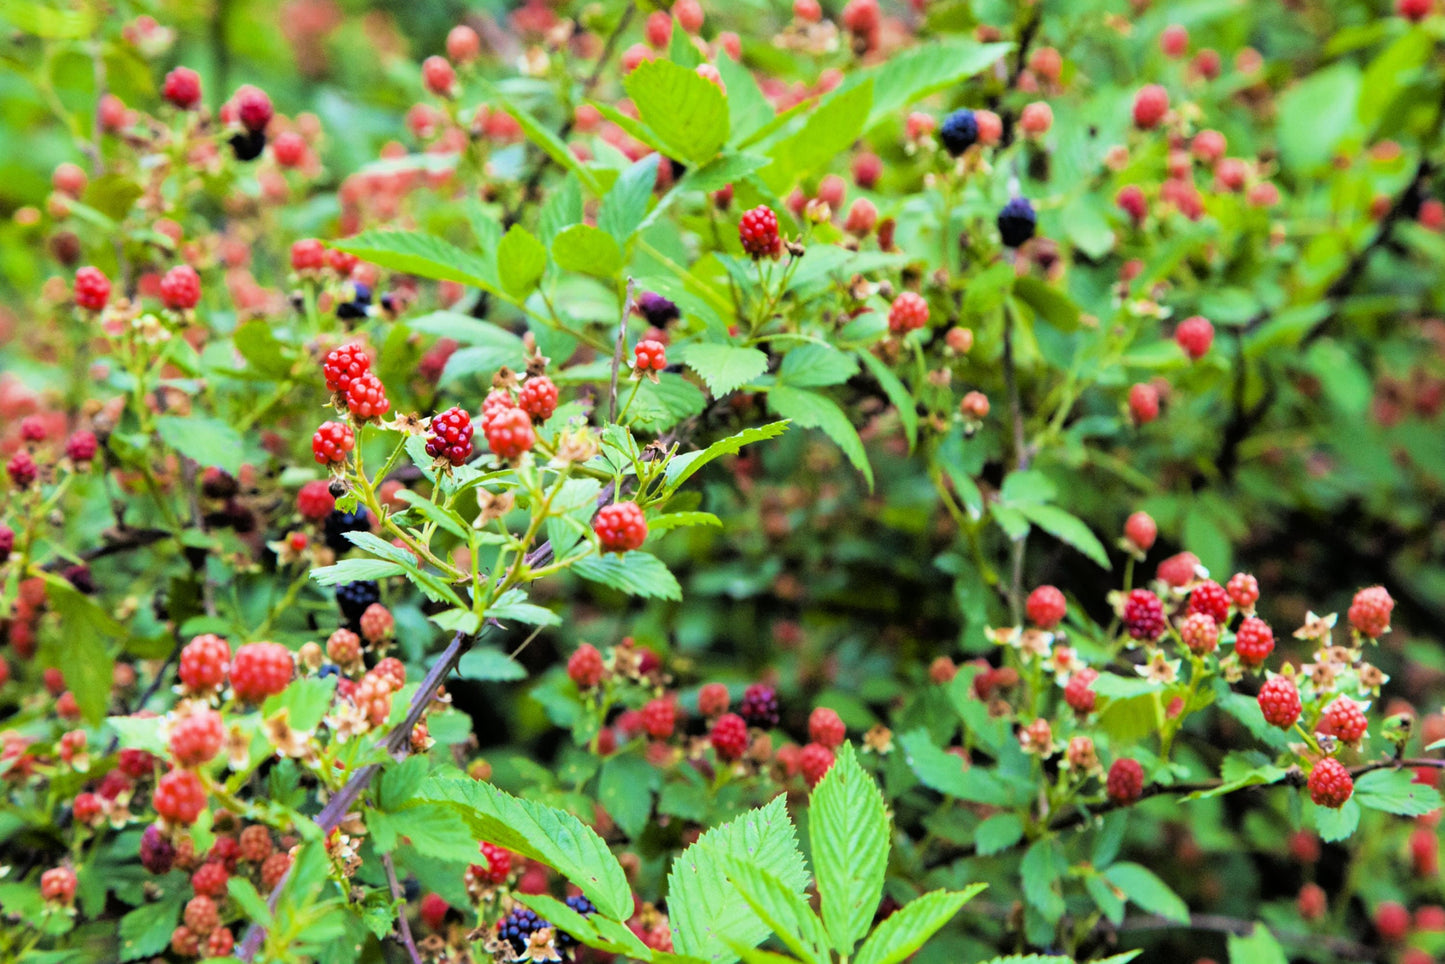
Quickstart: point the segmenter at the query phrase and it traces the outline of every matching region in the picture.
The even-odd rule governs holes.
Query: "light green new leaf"
[[[1013,801],[1006,787],[991,773],[980,767],[964,768],[964,761],[936,746],[926,730],[919,728],[902,735],[897,739],[910,768],[923,784],[937,791],[968,802],[1008,807]]]
[[[1321,839],[1326,842],[1335,842],[1346,839],[1352,835],[1357,828],[1362,812],[1359,802],[1352,798],[1339,808],[1320,807],[1308,801],[1305,808],[1313,815],[1314,823]]]
[[[826,97],[809,115],[807,120],[799,130],[774,144],[767,152],[774,161],[759,174],[766,186],[780,195],[798,179],[826,166],[850,147],[863,131],[873,102],[873,82],[866,79],[862,84],[846,90],[838,90]]]
[[[885,919],[866,940],[853,960],[853,964],[899,964],[915,952],[953,917],[971,899],[986,888],[986,884],[973,884],[960,891],[934,891],[918,897]]]
[[[714,397],[721,398],[766,372],[768,365],[768,355],[759,349],[726,344],[696,343],[687,346],[682,353],[682,360],[704,380]]]
[[[889,851],[889,822],[885,802],[875,782],[858,763],[851,744],[842,744],[834,764],[810,794],[809,837],[824,921],[834,949],[846,956],[868,932],[881,899]]]
[[[1412,771],[1402,770],[1375,770],[1362,775],[1355,783],[1354,798],[1362,807],[1404,816],[1422,816],[1442,807],[1442,795],[1434,788],[1414,781]]]
[[[161,416],[156,421],[156,430],[165,444],[203,467],[217,467],[233,475],[239,472],[246,450],[244,441],[232,425],[222,420],[193,416]]]
[[[814,964],[827,964],[831,959],[827,951],[828,935],[804,897],[748,860],[729,856],[724,859],[725,872],[749,906],[789,950],[802,960]]]
[[[1348,61],[1342,61],[1307,76],[1282,94],[1278,101],[1278,141],[1283,162],[1293,172],[1305,171],[1329,161],[1335,147],[1357,121],[1353,108],[1359,97],[1361,86],[1361,73],[1358,66]]]
[[[668,492],[674,491],[692,475],[710,462],[725,455],[736,454],[743,446],[777,437],[784,433],[790,423],[784,420],[748,429],[713,443],[704,451],[686,453],[670,460],[665,471]]]
[[[603,840],[571,814],[534,801],[518,799],[485,782],[449,776],[431,779],[417,798],[446,805],[457,810],[470,825],[475,838],[485,840],[548,865],[577,885],[604,916],[623,921],[631,916],[634,906],[626,874]]]
[[[597,225],[612,236],[620,244],[625,244],[645,218],[649,202],[655,187],[659,158],[656,154],[648,154],[624,171],[603,200],[597,218]]]
[[[1014,48],[1012,42],[981,44],[971,40],[954,40],[923,45],[891,55],[885,62],[860,72],[862,80],[872,78],[874,93],[865,129],[871,127],[887,118],[897,116],[920,98],[953,85],[986,69]]]
[[[670,600],[681,600],[681,586],[663,562],[650,554],[634,550],[626,553],[610,553],[600,556],[589,556],[574,564],[571,571],[582,578],[605,585],[631,595]]]
[[[857,373],[859,365],[855,356],[827,345],[807,343],[787,353],[778,372],[778,383],[795,388],[824,387],[843,383]]]
[[[729,857],[744,860],[780,881],[787,889],[800,897],[809,879],[786,808],[786,798],[780,795],[767,804],[706,832],[674,861],[668,876],[669,910],[677,952],[709,960],[715,964],[730,964],[739,957],[729,944],[731,940],[752,948],[771,932],[728,879],[726,863]]]
[[[373,230],[346,240],[332,243],[332,247],[351,253],[380,267],[429,279],[451,281],[495,291],[499,285],[492,266],[479,257],[437,237],[418,233],[393,230]]]
[[[622,266],[623,254],[616,240],[604,230],[585,224],[575,224],[559,232],[552,242],[552,255],[557,264],[565,270],[580,272],[602,278],[610,278]]]
[[[916,446],[919,424],[919,419],[916,403],[912,395],[903,383],[883,361],[868,351],[862,351],[857,355],[868,369],[885,393],[897,412],[907,438],[910,451]]]
[[[1230,964],[1288,964],[1288,957],[1274,936],[1262,924],[1257,924],[1249,936],[1230,934],[1227,943]]]
[[[502,238],[497,249],[498,268],[502,285],[507,292],[517,298],[523,298],[536,287],[546,269],[547,251],[540,241],[524,228],[514,224]]]
[[[125,636],[125,628],[88,596],[79,592],[69,582],[51,574],[44,576],[46,597],[50,606],[61,618],[66,631],[58,645],[49,643],[41,650],[44,664],[62,669],[68,687],[87,722],[97,725],[104,716],[113,682],[114,661],[108,648],[108,642]]]
[[[527,671],[522,665],[497,649],[481,647],[475,647],[463,655],[458,663],[457,674],[464,679],[481,682],[508,682],[527,678]]]
[[[715,156],[729,137],[729,121],[727,99],[719,88],[693,70],[667,60],[654,59],[643,62],[626,77],[624,85],[636,108],[640,119],[675,156],[692,164],[702,164]]]
[[[805,428],[820,428],[841,448],[850,461],[863,475],[871,490],[873,483],[873,474],[861,438],[842,409],[830,399],[818,393],[779,385],[768,391],[769,406],[779,415],[792,421]]]

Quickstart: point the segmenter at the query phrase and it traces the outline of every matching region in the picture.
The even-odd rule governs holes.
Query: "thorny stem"
[[[611,371],[609,395],[609,423],[615,423],[617,418],[619,377],[626,346],[627,321],[633,308],[635,283],[630,277],[627,282],[617,333]]]
[[[414,940],[407,915],[404,910],[398,913],[398,925],[401,941],[408,953],[410,960],[415,964],[422,964],[422,959]],[[394,900],[405,903],[405,896],[397,877],[392,857],[389,852],[382,855],[382,862],[387,878],[389,889]]]

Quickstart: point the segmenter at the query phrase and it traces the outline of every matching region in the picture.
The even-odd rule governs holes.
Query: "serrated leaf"
[[[445,803],[415,802],[396,810],[397,830],[408,838],[409,845],[423,856],[453,863],[471,863],[477,854],[476,841],[464,816]]]
[[[598,787],[598,798],[618,827],[632,839],[638,838],[646,828],[652,810],[654,793],[660,781],[659,771],[641,755],[634,753],[609,757],[602,764]]]
[[[882,896],[889,851],[889,820],[885,803],[874,780],[859,766],[851,743],[844,743],[839,749],[834,763],[809,797],[809,837],[823,919],[834,948],[842,955],[850,955],[858,941],[868,933]]]
[[[560,231],[552,242],[552,257],[562,269],[609,279],[622,265],[622,251],[611,235],[601,229],[585,224],[575,224]]]
[[[730,856],[745,860],[779,880],[787,888],[801,895],[809,880],[797,845],[794,828],[787,815],[784,796],[779,796],[769,803],[708,831],[674,860],[668,879],[669,909],[675,945],[680,953],[701,958],[717,964],[730,964],[739,957],[729,945],[729,940],[756,947],[770,931],[727,878],[725,860]]]
[[[904,384],[883,361],[867,351],[860,351],[857,356],[869,370],[896,410],[908,441],[910,452],[916,446],[919,423],[919,419],[915,399]]]
[[[1025,503],[1012,506],[1031,522],[1068,545],[1076,549],[1104,569],[1111,569],[1112,565],[1102,543],[1081,519],[1054,505],[1031,503]]]
[[[741,387],[768,370],[768,355],[759,349],[725,344],[705,343],[696,343],[686,346],[681,355],[682,360],[700,376],[707,385],[714,397],[720,398]]]
[[[1057,288],[1035,277],[1024,277],[1014,280],[1014,295],[1055,328],[1064,332],[1074,332],[1079,326],[1082,312],[1078,306],[1065,294]]]
[[[724,524],[717,516],[711,513],[698,511],[672,512],[649,520],[649,531],[663,531],[675,528],[698,526],[705,526],[721,528]]]
[[[228,878],[227,883],[228,894],[252,922],[264,927],[269,927],[273,917],[265,900],[259,893],[253,883],[245,877],[240,875]]]
[[[796,388],[819,387],[842,384],[858,372],[858,362],[855,356],[827,345],[807,343],[787,353],[778,373],[778,382]]]
[[[828,934],[804,897],[749,860],[728,856],[724,862],[727,875],[749,906],[786,947],[802,960],[814,964],[825,964],[831,959],[827,949]]]
[[[510,620],[536,626],[553,626],[562,624],[562,617],[551,610],[527,601],[526,592],[520,589],[511,589],[495,601],[485,612],[485,618],[502,621]]]
[[[1061,868],[1055,840],[1051,838],[1042,838],[1028,848],[1020,864],[1022,890],[1025,898],[1049,923],[1055,923],[1061,919],[1066,909],[1065,902],[1060,892]]]
[[[729,124],[727,101],[722,91],[695,71],[667,60],[653,59],[645,61],[627,75],[623,83],[637,110],[639,118],[673,155],[692,164],[702,164],[716,155],[728,138]]]
[[[864,943],[853,960],[853,964],[899,964],[919,949],[934,934],[952,919],[967,902],[987,887],[980,883],[968,886],[961,891],[936,891],[925,894],[908,903],[881,922]]]
[[[497,247],[498,270],[502,286],[509,294],[519,298],[526,296],[535,288],[545,272],[547,261],[547,250],[539,240],[524,228],[514,224],[502,238]]]
[[[162,441],[182,455],[193,460],[202,467],[217,467],[233,475],[239,472],[245,452],[244,441],[232,425],[221,420],[192,415],[188,416],[162,416],[156,419],[156,430]]]
[[[887,118],[897,116],[910,105],[923,97],[951,86],[986,69],[1012,49],[1014,45],[1008,42],[983,44],[970,40],[952,40],[925,44],[890,55],[883,63],[860,72],[862,79],[873,79],[874,95],[866,127],[871,127]]]
[[[786,431],[790,423],[784,420],[748,429],[713,443],[700,452],[687,453],[676,457],[669,462],[665,474],[669,491],[673,491],[695,473],[710,462],[725,455],[736,454],[745,445],[778,437]]]
[[[1011,848],[1023,838],[1024,827],[1019,817],[1012,813],[997,813],[982,821],[976,829],[974,835],[975,849],[980,856],[988,856]]]
[[[964,760],[936,746],[927,731],[920,728],[908,732],[897,738],[909,767],[923,784],[939,792],[969,802],[1001,806],[1010,806],[1013,798],[1005,786],[991,773],[980,767],[964,768]]]
[[[481,258],[437,237],[418,233],[393,230],[372,230],[344,241],[332,242],[331,247],[351,253],[380,267],[425,278],[450,281],[496,291],[498,282],[492,267]]]
[[[184,902],[184,895],[177,890],[173,890],[154,903],[145,904],[127,913],[119,922],[118,933],[120,941],[120,961],[125,962],[155,955],[168,947]]]
[[[768,405],[779,415],[805,428],[819,428],[834,441],[863,476],[872,490],[873,474],[861,438],[842,409],[830,399],[815,392],[778,385],[768,392]]]
[[[458,675],[465,679],[482,682],[507,682],[527,678],[527,671],[523,666],[498,650],[484,647],[474,647],[463,655],[459,661],[457,671]]]
[[[573,565],[572,571],[582,578],[605,585],[631,595],[672,600],[681,600],[681,588],[674,576],[660,560],[648,553],[634,550],[626,553],[610,553],[600,556],[589,556]]]
[[[627,920],[633,913],[633,902],[626,874],[603,840],[595,832],[568,813],[537,802],[518,799],[485,782],[453,777],[432,778],[419,794],[420,798],[455,808],[471,826],[474,838],[486,840],[552,867],[583,891],[601,913],[615,920]]]
[[[232,340],[238,351],[252,369],[264,375],[277,379],[286,377],[291,371],[292,361],[287,352],[287,347],[275,337],[270,321],[257,319],[240,325],[232,335]]]
[[[79,592],[67,580],[48,574],[44,577],[46,595],[50,608],[60,616],[66,631],[59,645],[64,651],[59,653],[55,644],[47,644],[42,650],[44,664],[63,670],[66,685],[86,721],[95,725],[104,718],[112,687],[114,662],[107,643],[126,636],[125,627],[88,596]]]
[[[1443,805],[1441,795],[1435,788],[1414,781],[1413,770],[1380,769],[1365,773],[1356,780],[1353,798],[1362,807],[1404,816],[1422,816],[1438,809]]]
[[[1128,862],[1121,862],[1113,865],[1103,872],[1104,877],[1123,892],[1133,902],[1145,910],[1177,923],[1187,924],[1189,920],[1189,910],[1187,904],[1180,898],[1155,874],[1139,864]]]
[[[774,162],[759,173],[759,177],[776,193],[781,194],[800,177],[821,169],[847,150],[863,131],[873,102],[873,81],[868,79],[849,89],[840,89],[827,96],[809,113],[807,121],[797,131],[774,144],[767,152]]]
[[[406,570],[398,563],[383,559],[361,558],[345,559],[330,566],[313,569],[310,574],[313,581],[321,586],[328,587],[364,580],[378,580],[401,574]]]
[[[1244,936],[1230,933],[1227,942],[1230,964],[1288,964],[1288,958],[1278,942],[1266,927],[1260,924],[1256,924],[1251,934]]]
[[[620,244],[625,244],[646,217],[649,203],[656,185],[657,171],[660,159],[657,154],[649,154],[633,164],[621,174],[602,202],[597,219],[597,226],[607,232]]]
[[[1311,802],[1306,805],[1313,816],[1313,821],[1321,839],[1326,842],[1335,842],[1346,839],[1352,835],[1357,828],[1362,811],[1358,801],[1352,798],[1339,808],[1320,807]]]

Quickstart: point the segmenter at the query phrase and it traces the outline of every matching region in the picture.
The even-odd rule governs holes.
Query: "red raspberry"
[[[1067,606],[1065,598],[1060,590],[1050,584],[1037,587],[1031,592],[1026,601],[1026,609],[1029,620],[1042,629],[1051,629],[1061,622],[1065,615]]]
[[[635,502],[616,502],[603,507],[598,511],[593,521],[593,527],[598,537],[603,552],[624,552],[637,549],[643,544],[648,534],[648,527],[642,511]]]
[[[319,239],[310,238],[299,240],[293,243],[290,252],[290,259],[292,270],[299,272],[311,272],[320,271],[325,265],[326,250],[324,245]]]
[[[77,270],[74,281],[74,298],[79,307],[93,311],[100,311],[107,305],[111,292],[111,283],[104,273],[91,265]]]
[[[720,761],[729,762],[741,759],[748,746],[748,734],[746,722],[735,713],[725,713],[714,724],[710,736],[710,742]]]
[[[1186,319],[1180,323],[1175,332],[1176,343],[1184,350],[1191,360],[1197,360],[1205,355],[1210,349],[1214,336],[1214,327],[1205,317],[1196,315]]]
[[[1129,184],[1120,189],[1115,198],[1116,205],[1129,216],[1134,225],[1139,225],[1147,215],[1148,207],[1147,200],[1143,191],[1138,185]]]
[[[766,256],[771,257],[782,247],[776,214],[765,204],[744,213],[739,223],[739,237],[744,251],[756,259]]]
[[[226,895],[230,875],[223,861],[217,860],[207,860],[192,874],[191,883],[196,894],[219,899]]]
[[[1153,519],[1146,512],[1141,511],[1131,514],[1126,521],[1124,527],[1124,534],[1126,539],[1141,552],[1147,552],[1153,545],[1157,537],[1157,526]]]
[[[434,932],[441,932],[445,925],[445,917],[451,909],[445,898],[435,893],[428,893],[422,898],[419,908],[419,916],[424,925]]]
[[[727,711],[730,701],[730,697],[727,687],[721,683],[708,683],[700,688],[698,696],[698,707],[701,714],[709,718],[717,716]]]
[[[813,742],[829,749],[833,749],[841,745],[846,740],[846,727],[836,711],[826,707],[817,707],[811,713],[809,719],[809,736]]]
[[[228,873],[234,873],[239,862],[240,850],[239,843],[231,836],[222,835],[217,837],[215,841],[207,855],[207,860],[221,863]],[[226,819],[231,820],[230,815],[226,814]]]
[[[1414,23],[1419,22],[1429,15],[1434,5],[1434,0],[1395,0],[1395,10],[1400,16]]]
[[[40,888],[41,894],[46,901],[69,905],[73,900],[77,884],[77,879],[73,870],[67,867],[57,867],[45,871],[40,877]]]
[[[1064,689],[1064,699],[1066,704],[1079,715],[1086,715],[1094,710],[1098,696],[1091,686],[1100,674],[1090,668],[1085,668],[1074,674],[1069,680]]]
[[[258,866],[274,852],[274,846],[269,828],[259,824],[253,824],[242,831],[239,837],[239,859]]]
[[[199,302],[201,294],[201,282],[198,273],[189,265],[182,264],[171,268],[163,277],[160,283],[160,295],[165,307],[178,312],[194,308]]]
[[[1409,931],[1411,922],[1409,911],[1401,904],[1393,901],[1386,901],[1378,905],[1374,913],[1374,925],[1381,939],[1388,943],[1394,943],[1403,939]]]
[[[162,90],[163,97],[173,105],[183,110],[191,110],[199,104],[201,97],[201,83],[199,75],[193,70],[182,65],[170,71],[165,78]]]
[[[1302,709],[1300,695],[1294,682],[1288,677],[1275,675],[1269,678],[1262,687],[1258,695],[1258,703],[1265,719],[1270,725],[1286,730],[1293,726],[1301,714]]]
[[[74,818],[77,823],[83,825],[90,825],[103,813],[103,805],[101,800],[95,793],[83,792],[76,796],[72,806]]]
[[[150,775],[157,759],[147,751],[131,748],[121,750],[118,757],[118,769],[127,776],[137,779]],[[184,660],[184,650],[181,658]]]
[[[229,957],[234,949],[234,937],[230,929],[226,927],[219,927],[210,934],[206,946],[206,955],[213,958],[220,957]]]
[[[349,277],[359,263],[360,259],[357,255],[339,249],[329,248],[326,253],[327,264],[336,275],[344,278]]]
[[[362,345],[357,343],[351,343],[339,347],[328,353],[323,363],[323,371],[328,392],[346,394],[352,381],[371,371],[371,360]]]
[[[486,861],[486,867],[473,866],[475,870],[479,872],[479,876],[493,884],[499,885],[505,883],[511,871],[511,852],[490,842],[482,842],[479,849]]]
[[[272,119],[274,111],[270,98],[265,92],[252,85],[242,85],[233,96],[232,103],[236,117],[247,130],[254,132],[263,131]]]
[[[448,97],[452,95],[456,79],[455,71],[449,61],[440,56],[430,56],[422,63],[422,76],[427,89],[438,96]]]
[[[1141,129],[1152,129],[1163,119],[1169,108],[1169,95],[1161,85],[1151,84],[1144,87],[1137,93],[1133,107],[1133,118],[1135,125]]]
[[[459,407],[454,407],[430,419],[431,434],[426,443],[426,452],[434,458],[444,458],[454,466],[462,465],[473,452],[472,440],[474,432],[470,415]]]
[[[1353,791],[1353,780],[1346,768],[1334,758],[1325,758],[1319,761],[1309,776],[1307,783],[1312,801],[1319,806],[1334,809],[1340,808],[1348,801]]]
[[[48,427],[45,420],[41,416],[31,415],[22,419],[20,423],[20,434],[23,441],[33,443],[39,443],[44,441],[48,434]]]
[[[481,53],[481,39],[474,29],[466,25],[459,25],[452,28],[449,32],[446,39],[446,46],[447,56],[454,61],[465,64],[476,58]]]
[[[208,762],[219,753],[226,740],[226,729],[220,714],[211,709],[202,709],[187,716],[176,722],[171,731],[169,743],[169,748],[176,765],[182,767],[195,767]]]
[[[1359,590],[1355,595],[1348,611],[1348,618],[1352,627],[1364,636],[1374,639],[1389,631],[1391,613],[1394,606],[1394,601],[1386,589],[1380,585]]]
[[[809,787],[813,788],[818,784],[835,762],[834,752],[828,747],[818,742],[811,742],[802,748],[799,758],[799,767]]]
[[[330,484],[323,480],[312,480],[301,487],[297,495],[297,509],[304,518],[313,521],[322,520],[334,510],[336,499],[330,492]]]
[[[536,421],[541,422],[551,417],[558,405],[558,388],[548,376],[533,376],[525,381],[519,391],[518,406]]]
[[[1127,806],[1137,802],[1143,796],[1144,775],[1142,766],[1134,759],[1125,757],[1116,759],[1109,769],[1106,780],[1106,792],[1110,799],[1121,805]]]
[[[352,379],[345,392],[346,406],[353,418],[360,420],[375,418],[385,415],[392,407],[384,386],[377,376],[369,371]]]
[[[259,642],[242,645],[236,652],[231,671],[231,683],[237,699],[247,703],[259,703],[267,697],[284,691],[291,681],[294,669],[292,655],[284,645],[273,642]]]
[[[295,168],[300,166],[305,158],[307,146],[305,138],[300,134],[294,131],[284,131],[274,137],[271,145],[272,153],[278,165],[284,168]]]
[[[346,628],[339,628],[331,634],[327,641],[326,648],[327,657],[333,662],[343,667],[352,666],[359,662],[361,658],[361,643],[360,638],[357,634]]]
[[[1204,613],[1192,613],[1185,618],[1179,628],[1180,635],[1186,646],[1196,655],[1203,656],[1216,650],[1220,634],[1220,625],[1211,615]]]
[[[1165,28],[1160,37],[1160,47],[1166,56],[1176,59],[1183,56],[1187,51],[1189,38],[1187,29],[1183,26],[1175,24]]]
[[[650,700],[642,709],[642,717],[643,727],[652,739],[663,740],[672,736],[676,722],[676,706],[672,699],[663,697]]]
[[[1145,425],[1157,419],[1160,409],[1158,390],[1150,383],[1137,383],[1131,386],[1128,396],[1128,403],[1131,415],[1136,425]]]
[[[888,317],[889,330],[894,334],[901,335],[925,327],[928,323],[930,311],[927,301],[915,292],[905,291],[898,295],[892,303]]]
[[[1273,632],[1269,625],[1257,617],[1246,617],[1236,631],[1235,650],[1244,665],[1250,667],[1258,666],[1270,655],[1275,645]]]
[[[661,50],[667,47],[671,37],[672,29],[672,19],[667,11],[655,11],[648,16],[645,25],[645,35],[649,44],[656,49]]]
[[[1439,874],[1439,852],[1440,842],[1435,829],[1419,825],[1412,833],[1410,840],[1410,846],[1412,861],[1416,875],[1423,878],[1434,877]],[[79,806],[79,798],[77,798],[77,813]]]
[[[181,957],[192,958],[200,956],[200,938],[183,925],[175,928],[171,937],[170,947],[174,954]]]
[[[1237,573],[1230,578],[1225,587],[1226,591],[1235,607],[1242,611],[1251,611],[1259,597],[1259,589],[1257,581],[1253,575],[1242,573]]]
[[[528,414],[520,408],[511,407],[484,422],[484,430],[490,449],[499,459],[510,460],[518,458],[532,448],[537,440]]]
[[[378,643],[392,636],[395,624],[394,618],[390,610],[380,603],[373,603],[363,612],[359,622],[362,636],[369,642]]]
[[[1211,617],[1218,623],[1223,624],[1228,620],[1230,600],[1224,588],[1212,580],[1206,580],[1192,590],[1189,597],[1188,610],[1190,614],[1201,613]]]
[[[567,672],[570,679],[582,689],[587,689],[597,686],[605,674],[605,665],[602,655],[592,644],[583,643],[570,657],[567,664]]]
[[[1120,617],[1131,638],[1150,641],[1157,640],[1166,628],[1162,604],[1158,596],[1149,590],[1135,589],[1127,597]]]
[[[643,340],[636,345],[634,351],[635,359],[634,368],[640,372],[661,371],[667,367],[666,346],[657,340]]]
[[[15,534],[13,529],[7,525],[0,523],[0,564],[8,559],[14,547],[15,539]],[[3,680],[0,680],[0,685],[3,685]]]
[[[1157,577],[1173,588],[1181,588],[1196,579],[1196,570],[1199,564],[1198,557],[1188,551],[1178,553],[1162,561],[1157,568]]]
[[[481,419],[484,431],[488,425],[498,417],[517,407],[512,395],[505,389],[493,389],[485,398],[482,406]]]
[[[1424,905],[1417,909],[1414,916],[1414,926],[1417,931],[1434,932],[1445,931],[1445,908],[1438,905]]]
[[[182,650],[179,659],[179,676],[182,683],[190,693],[198,694],[219,688],[226,681],[231,654],[230,647],[224,639],[211,633],[195,636]],[[148,772],[148,765],[143,772]]]
[[[1348,744],[1357,744],[1367,732],[1368,722],[1360,705],[1348,697],[1340,696],[1327,705],[1316,728],[1317,732],[1335,737],[1342,742]]]
[[[67,437],[65,448],[66,455],[73,463],[87,463],[93,459],[98,449],[98,439],[91,431],[80,430]]]
[[[392,690],[400,690],[406,683],[406,672],[404,664],[398,659],[394,657],[386,657],[378,662],[368,675],[373,675],[388,682]]]
[[[193,771],[182,769],[173,769],[158,781],[153,796],[153,804],[159,816],[173,824],[188,825],[194,823],[207,802],[207,795],[201,780]]]
[[[1321,920],[1327,912],[1328,907],[1326,891],[1317,884],[1310,882],[1302,886],[1297,898],[1297,908],[1300,915],[1304,920],[1313,922]]]
[[[334,421],[327,421],[322,423],[313,436],[312,445],[315,461],[322,464],[335,465],[345,462],[348,453],[354,448],[355,440],[353,429],[345,423]]]
[[[7,465],[7,472],[11,480],[16,487],[22,489],[26,488],[34,482],[38,476],[38,467],[28,451],[19,450],[11,459]]]
[[[265,860],[262,866],[260,875],[263,889],[268,892],[278,886],[289,870],[292,862],[289,852],[282,851],[273,854]]]
[[[187,903],[184,913],[185,926],[193,933],[203,936],[208,935],[219,926],[219,910],[215,900],[207,896],[195,896]]]

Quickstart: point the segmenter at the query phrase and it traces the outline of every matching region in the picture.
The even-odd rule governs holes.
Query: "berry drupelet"
[[[585,918],[596,913],[596,908],[586,896],[580,894],[568,897],[564,900],[568,907]],[[576,946],[578,942],[572,935],[559,931],[556,942],[559,948],[564,950]]]
[[[538,917],[537,913],[527,908],[519,907],[512,910],[507,917],[498,922],[498,936],[502,939],[508,941],[519,956],[525,952],[530,938],[535,932],[551,926],[548,922]]]
[[[603,552],[625,552],[637,549],[645,542],[648,534],[648,527],[641,508],[635,502],[615,502],[599,509],[593,521],[593,526]]]
[[[1011,248],[1017,248],[1034,237],[1037,225],[1037,216],[1031,203],[1025,198],[1016,196],[1010,199],[1004,206],[997,217],[997,226],[1004,244]]]
[[[780,719],[780,706],[776,691],[773,687],[761,683],[751,685],[745,690],[738,712],[749,725],[765,729],[776,727]]]
[[[955,157],[960,155],[979,140],[979,127],[975,113],[967,108],[954,111],[945,118],[939,128],[939,138],[946,150]]]
[[[739,223],[739,238],[745,252],[755,259],[774,256],[779,250],[781,246],[778,221],[775,213],[768,207],[763,205],[744,213]]]
[[[430,427],[431,433],[426,442],[426,452],[434,458],[444,459],[455,467],[461,465],[471,456],[473,449],[472,442],[474,431],[470,415],[459,407],[454,407],[431,418]]]
[[[341,553],[352,547],[352,543],[344,535],[349,532],[371,531],[371,517],[365,508],[359,507],[351,512],[335,510],[328,514],[323,525],[325,544],[336,553]]]
[[[345,621],[354,632],[362,617],[369,607],[380,601],[380,590],[377,581],[363,580],[336,586],[335,598]]]

